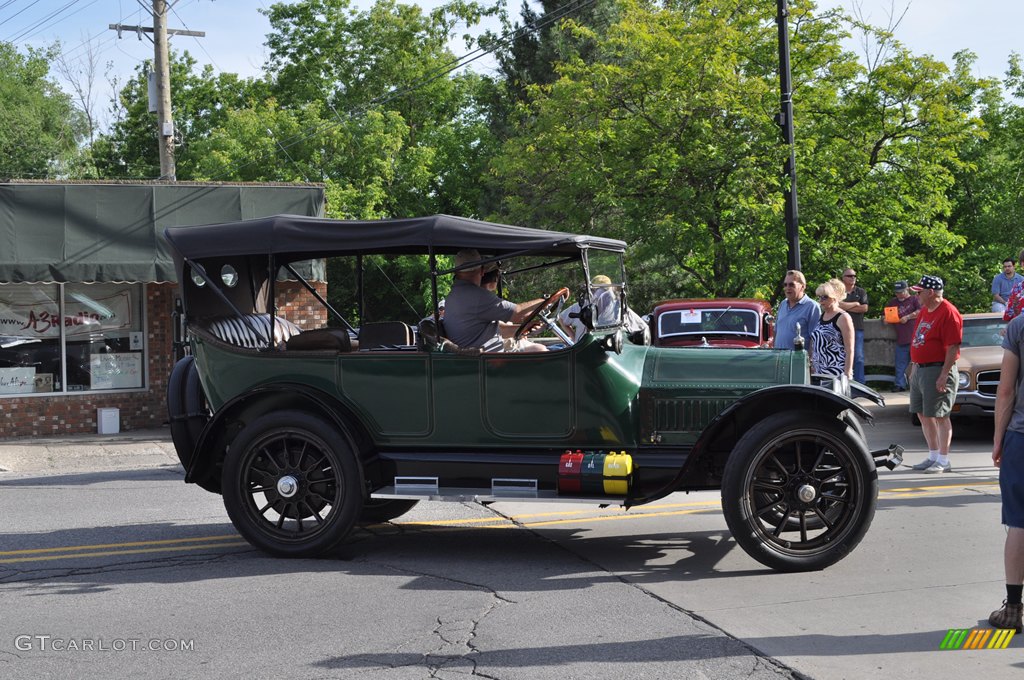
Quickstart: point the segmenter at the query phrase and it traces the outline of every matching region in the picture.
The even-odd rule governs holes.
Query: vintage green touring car
[[[805,351],[650,347],[643,332],[627,331],[625,244],[618,240],[490,223],[444,215],[377,221],[342,221],[284,215],[224,224],[166,229],[165,235],[177,262],[189,354],[175,365],[167,392],[173,439],[189,481],[221,495],[233,524],[251,544],[279,556],[313,556],[332,550],[359,523],[387,521],[405,513],[419,500],[566,501],[638,506],[679,491],[721,489],[724,516],[736,541],[756,560],[783,572],[822,569],[845,557],[865,535],[875,512],[878,466],[898,462],[899,447],[869,453],[862,430],[871,413],[850,398],[850,383],[812,378]],[[497,265],[517,300],[540,298],[541,285],[561,289],[517,329],[517,336],[536,329],[538,320],[550,330],[536,339],[550,351],[527,353],[459,347],[446,338],[438,302],[453,273],[452,256],[461,249],[478,250],[481,260],[463,266]],[[309,280],[309,269],[333,258],[351,258],[356,281],[329,281],[361,293],[367,258],[411,256],[430,265],[419,295],[433,300],[426,310],[351,327]],[[302,328],[274,301],[284,280],[297,282],[329,310],[323,328]],[[567,285],[573,287],[584,332],[569,338],[554,320],[568,296]],[[599,287],[589,284],[601,273],[613,283]]]

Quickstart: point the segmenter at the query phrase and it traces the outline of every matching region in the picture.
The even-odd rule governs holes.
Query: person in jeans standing
[[[921,305],[920,301],[917,296],[910,294],[908,282],[902,279],[894,284],[894,297],[889,300],[886,307],[896,307],[898,315],[898,320],[888,322],[895,326],[896,335],[895,358],[895,378],[894,391],[898,392],[908,390],[907,372],[910,362],[910,347]]]
[[[850,314],[855,333],[853,376],[854,381],[863,383],[865,379],[863,318],[868,309],[868,297],[866,291],[861,287],[857,286],[857,274],[852,268],[848,268],[844,271],[842,280],[846,289],[846,298],[839,303],[839,307]]]
[[[950,415],[956,396],[958,381],[955,361],[959,356],[959,349],[962,342],[962,317],[957,308],[944,298],[944,283],[941,277],[926,275],[912,289],[918,291],[922,307],[911,345],[912,374],[910,384],[910,412],[918,414],[929,451],[928,458],[911,468],[930,474],[950,472],[949,452],[952,434]]]
[[[990,613],[989,623],[996,628],[1007,629],[1011,628],[1020,634],[1024,625],[1024,605],[1021,600],[1024,587],[1024,373],[1021,355],[1024,350],[1024,317],[1017,316],[1007,327],[1002,345],[1004,349],[994,415],[993,462],[999,469],[999,479],[1002,502],[1002,523],[1008,528],[1004,548],[1004,561],[1007,597],[1001,608]]]

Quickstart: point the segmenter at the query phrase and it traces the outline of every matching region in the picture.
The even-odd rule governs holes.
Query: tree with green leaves
[[[79,145],[87,133],[87,126],[83,116],[72,104],[71,98],[49,80],[50,65],[54,58],[54,51],[28,50],[28,54],[20,54],[12,44],[0,42],[0,178],[53,178],[65,176],[76,167],[81,158]]]
[[[265,99],[270,93],[264,82],[258,79],[244,79],[232,73],[215,74],[210,65],[197,70],[197,61],[187,52],[170,54],[171,101],[176,130],[176,167],[178,180],[199,180],[196,169],[202,163],[205,147],[196,146],[227,120],[229,113]],[[155,113],[149,112],[147,72],[153,67],[148,61],[138,67],[133,78],[122,88],[113,104],[113,123],[108,131],[98,137],[90,150],[100,177],[122,179],[152,179],[160,176]]]
[[[514,221],[618,237],[629,241],[634,300],[640,309],[663,297],[758,295],[776,297],[786,260],[780,169],[784,152],[776,122],[778,59],[773,6],[733,0],[678,0],[664,4],[623,0],[620,20],[601,35],[581,25],[573,29],[597,44],[592,61],[573,58],[559,65],[557,81],[529,88],[529,102],[518,110],[519,131],[492,166],[506,198],[503,215]],[[812,2],[796,2],[792,8],[792,53],[803,266],[810,282],[824,280],[850,264],[887,291],[896,272],[908,277],[929,259],[951,255],[962,241],[944,221],[958,148],[977,131],[964,107],[964,75],[928,58],[913,57],[897,43],[869,69],[841,47],[846,23],[836,14],[815,15]]]
[[[1024,93],[1024,72],[1019,55],[1011,55],[1003,83],[994,79],[982,80],[973,96],[974,105],[980,113],[984,134],[971,140],[960,153],[965,163],[956,169],[956,179],[949,193],[953,206],[949,223],[964,239],[965,243],[950,263],[950,276],[958,285],[957,304],[971,311],[988,311],[991,300],[990,284],[1004,258],[1016,259],[1024,245],[1024,120],[1024,108],[1019,103]],[[969,64],[973,55],[966,53],[958,56]]]

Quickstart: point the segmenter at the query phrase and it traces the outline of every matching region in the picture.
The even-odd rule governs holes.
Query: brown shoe
[[[1016,633],[1021,633],[1024,628],[1024,605],[1020,604],[1007,604],[1005,599],[1003,605],[1000,609],[992,612],[988,620],[993,627],[1001,629],[1014,629]]]

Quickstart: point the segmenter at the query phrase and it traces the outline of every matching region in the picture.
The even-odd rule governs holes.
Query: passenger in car
[[[619,291],[620,287],[612,284],[611,279],[605,275],[596,275],[591,280],[591,284],[595,289],[592,299],[595,326],[616,325],[619,321],[619,309],[621,302]],[[580,308],[579,303],[575,303],[559,313],[558,322],[574,342],[578,341],[588,330],[586,326],[579,318]],[[644,332],[649,335],[649,326],[640,316],[627,306],[625,312],[625,322],[626,330],[631,333]]]
[[[504,351],[503,335],[500,322],[510,322],[514,325],[505,330],[510,338],[516,330],[514,326],[522,321],[546,301],[542,298],[518,304],[501,298],[481,286],[484,273],[483,265],[456,270],[452,287],[445,299],[445,328],[449,338],[460,347],[481,347],[501,344],[500,351]],[[455,268],[482,260],[478,251],[470,249],[458,251],[455,258]],[[529,352],[547,351],[545,345],[527,341],[516,351]]]

